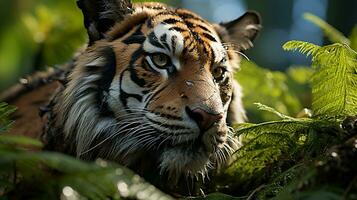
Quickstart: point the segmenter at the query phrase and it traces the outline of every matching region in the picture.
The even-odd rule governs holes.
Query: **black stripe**
[[[192,41],[187,48],[184,49],[187,49],[188,52],[192,52],[194,50],[195,46],[195,45],[194,41]]]
[[[125,109],[129,108],[127,106],[127,99],[128,97],[126,92],[122,90],[121,86],[122,84],[123,77],[125,73],[128,70],[124,70],[121,74],[120,76],[119,87],[120,89],[119,98],[121,102]],[[129,109],[128,112],[130,112]]]
[[[137,72],[136,73],[135,63],[137,60],[143,56],[144,52],[141,46],[140,48],[135,51],[132,56],[129,64],[129,68],[131,77],[131,80],[135,82],[138,86],[142,87],[146,84],[145,79],[139,78]]]
[[[190,19],[188,18],[193,19],[203,22],[204,22],[204,20],[191,14],[187,13],[178,13],[179,16],[184,19]]]
[[[202,25],[197,25],[198,27],[208,32],[211,32],[208,28]]]
[[[183,40],[186,41],[190,39],[191,39],[190,35],[188,35],[184,37]]]
[[[214,42],[217,42],[217,40],[211,35],[209,33],[203,32],[202,35],[206,38]]]
[[[148,37],[149,39],[149,41],[153,46],[164,49],[164,47],[159,43],[158,39],[155,34],[154,32],[151,32]]]
[[[147,21],[147,24],[148,28],[151,28],[149,29],[153,28],[153,19],[151,18]]]
[[[168,129],[175,130],[185,130],[185,129],[187,130],[188,128],[183,126],[177,125],[173,125],[165,124],[161,122],[156,121],[147,117],[146,118],[152,123]],[[161,129],[160,131],[162,131]]]
[[[153,6],[149,6],[145,5],[146,8],[157,10],[161,10],[166,9],[165,7],[158,5]]]
[[[209,44],[209,49],[211,53],[211,63],[214,63],[216,56],[214,53],[214,52],[211,46]]]
[[[128,108],[127,105],[127,99],[131,97],[137,99],[140,103],[142,100],[142,96],[141,96],[137,94],[131,94],[126,92],[121,89],[120,92],[120,98],[123,104],[126,108]]]
[[[172,27],[168,29],[171,30],[169,31],[174,30],[180,32],[182,32],[187,31],[179,27]]]
[[[178,22],[179,22],[181,21],[173,18],[170,18],[168,19],[163,20],[163,23],[170,24],[174,24]]]
[[[170,50],[170,48],[167,42],[167,34],[165,34],[167,33],[163,34],[160,38],[161,43],[166,47],[166,49]]]
[[[144,103],[145,102],[153,96],[151,95],[155,95],[153,94],[154,93],[150,94],[144,99]],[[149,90],[146,92],[151,92]]]
[[[100,89],[103,91],[107,91],[108,93],[111,84],[116,72],[116,58],[114,50],[110,47],[106,47],[103,51],[102,54],[105,55],[106,62],[104,66],[103,65],[103,70],[101,75],[101,79],[99,81]]]
[[[209,52],[206,45],[203,45],[203,51],[206,56],[207,54],[208,56]]]
[[[194,32],[192,32],[193,35],[196,40],[201,44],[203,44],[204,43],[202,39],[201,38],[198,33]]]
[[[155,15],[154,17],[156,17],[164,15],[176,15],[176,13],[173,13],[175,12],[164,10],[166,11],[163,11]]]
[[[160,72],[159,72],[153,68],[152,67],[145,58],[144,60],[143,58],[143,62],[142,65],[143,63],[143,68],[147,71],[153,72],[154,73],[160,75]],[[147,87],[149,87],[148,85]]]
[[[211,32],[208,28],[200,24],[195,24],[191,22],[187,21],[185,21],[185,25],[186,23],[187,27],[191,28],[195,28],[198,27],[203,30],[209,32]]]
[[[126,109],[128,108],[127,103],[129,97],[135,98],[136,99],[141,102],[142,100],[142,96],[135,94],[130,94],[124,91],[121,87],[123,84],[123,79],[125,72],[129,71],[127,70],[125,70],[121,73],[120,78],[119,84],[120,92],[119,97],[121,102]]]
[[[109,89],[116,73],[116,56],[114,51],[111,47],[107,47],[102,50],[100,54],[104,57],[105,61],[104,60],[104,65],[98,66],[86,66],[85,70],[89,74],[100,74],[100,79],[96,81],[95,82],[96,88],[91,87],[89,88],[84,92],[80,93],[76,93],[76,97],[79,99],[85,96],[89,93],[95,93],[97,94],[96,98],[97,104],[98,105],[100,110],[101,110],[101,115],[107,116],[109,115],[113,115],[113,114],[110,110],[105,98],[105,94],[109,92]]]
[[[152,90],[145,90],[141,92],[145,95],[147,94]]]
[[[173,54],[175,54],[177,41],[177,37],[175,34],[173,37],[172,35],[171,41],[171,45]]]
[[[128,44],[126,45],[133,44],[141,44],[145,41],[146,37],[143,34],[141,30],[142,26],[142,25],[143,24],[139,25],[133,34],[129,36],[125,39],[124,38],[123,43]]]
[[[187,36],[182,40],[184,40],[186,44],[189,40],[191,41],[188,45],[187,47],[183,49],[183,53],[181,54],[184,54],[188,52],[192,52],[194,50],[195,44],[193,40],[190,40],[190,38],[191,37]]]
[[[146,39],[146,37],[142,35],[134,35],[132,36],[127,38],[122,42],[128,45],[131,44],[143,44]]]
[[[174,116],[169,114],[165,114],[157,112],[153,113],[158,116],[166,118],[172,120],[183,120],[182,117]]]
[[[194,28],[196,25],[190,22],[186,21],[185,20],[185,24],[186,24],[188,28]]]
[[[168,84],[164,86],[152,95],[151,94],[150,98],[147,99],[147,103],[144,108],[148,108],[146,107],[148,106],[150,101],[158,95],[170,85]]]
[[[143,24],[147,19],[147,17],[145,17],[141,19],[135,24],[130,25],[132,26],[127,26],[123,27],[123,29],[119,31],[115,34],[110,37],[109,40],[109,41],[113,41],[124,36],[129,32],[136,26],[140,24]]]

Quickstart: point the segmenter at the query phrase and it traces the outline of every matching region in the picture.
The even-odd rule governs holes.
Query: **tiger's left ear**
[[[253,11],[249,11],[237,19],[230,22],[225,23],[221,23],[215,26],[216,31],[220,36],[223,41],[226,42],[232,43],[240,49],[238,50],[246,50],[253,47],[253,41],[262,27],[261,24],[261,18],[258,12]]]
[[[104,38],[105,33],[112,28],[115,23],[119,22],[125,18],[129,14],[133,11],[131,1],[129,0],[77,0],[77,5],[81,10],[83,14],[84,22],[85,27],[86,27],[89,38],[89,45],[100,39]]]

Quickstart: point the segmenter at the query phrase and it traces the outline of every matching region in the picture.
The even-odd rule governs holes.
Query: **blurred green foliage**
[[[35,70],[42,69],[46,66],[51,66],[62,63],[70,59],[79,46],[83,45],[86,37],[85,31],[82,27],[82,17],[79,9],[74,9],[76,5],[75,1],[28,0],[26,1],[15,0],[13,1],[0,1],[0,7],[9,9],[2,9],[1,25],[8,27],[0,31],[0,90],[4,89],[13,83],[13,79],[27,73],[33,72]]]
[[[163,193],[126,168],[99,159],[92,163],[84,162],[69,156],[53,152],[37,151],[30,151],[29,148],[38,148],[42,146],[41,142],[23,136],[5,135],[0,135],[0,154],[1,158],[0,163],[0,196],[10,199],[58,199],[65,200],[88,199],[102,200],[109,199],[147,199],[158,200],[156,199],[169,200],[173,198]]]
[[[280,112],[293,116],[295,116],[305,107],[311,104],[311,99],[309,91],[309,81],[312,74],[312,69],[308,67],[298,66],[293,66],[287,69],[286,73],[278,71],[273,71],[260,67],[253,62],[243,61],[240,71],[235,74],[238,81],[242,86],[244,95],[243,99],[244,105],[247,111],[249,121],[254,122],[259,122],[277,119],[277,117],[270,113],[262,113],[256,109],[254,103],[259,102],[275,108]]]
[[[24,1],[18,0],[5,0],[0,2],[0,25],[7,28],[0,28],[0,91],[4,90],[12,84],[14,84],[14,80],[18,79],[25,74],[29,74],[37,70],[43,69],[47,66],[54,66],[68,61],[79,48],[84,45],[87,37],[83,24],[83,18],[80,10],[77,8],[75,0],[56,1],[50,0],[28,0]],[[136,0],[133,2],[143,2],[148,0]]]

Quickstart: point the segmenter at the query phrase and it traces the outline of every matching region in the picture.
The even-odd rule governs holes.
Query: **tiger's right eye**
[[[166,68],[169,63],[170,63],[170,59],[167,55],[160,53],[156,54],[154,54],[151,58],[153,62],[157,67],[162,68]]]
[[[225,77],[225,75],[227,71],[224,67],[218,67],[214,69],[212,73],[213,76],[215,80],[219,82],[223,80]]]

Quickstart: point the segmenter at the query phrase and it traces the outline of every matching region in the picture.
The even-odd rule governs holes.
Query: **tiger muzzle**
[[[202,143],[208,153],[214,152],[218,148],[222,148],[225,142],[226,142],[228,129],[225,121],[223,112],[219,112],[209,111],[205,109],[198,107],[191,109],[188,107],[186,107],[186,112],[191,119],[195,121],[200,129],[200,137],[198,138]]]
[[[201,132],[205,132],[206,131],[216,123],[220,121],[223,117],[224,116],[223,113],[214,113],[201,108],[196,108],[191,110],[189,107],[186,107],[186,111],[189,117],[194,120],[197,124],[201,131]]]

